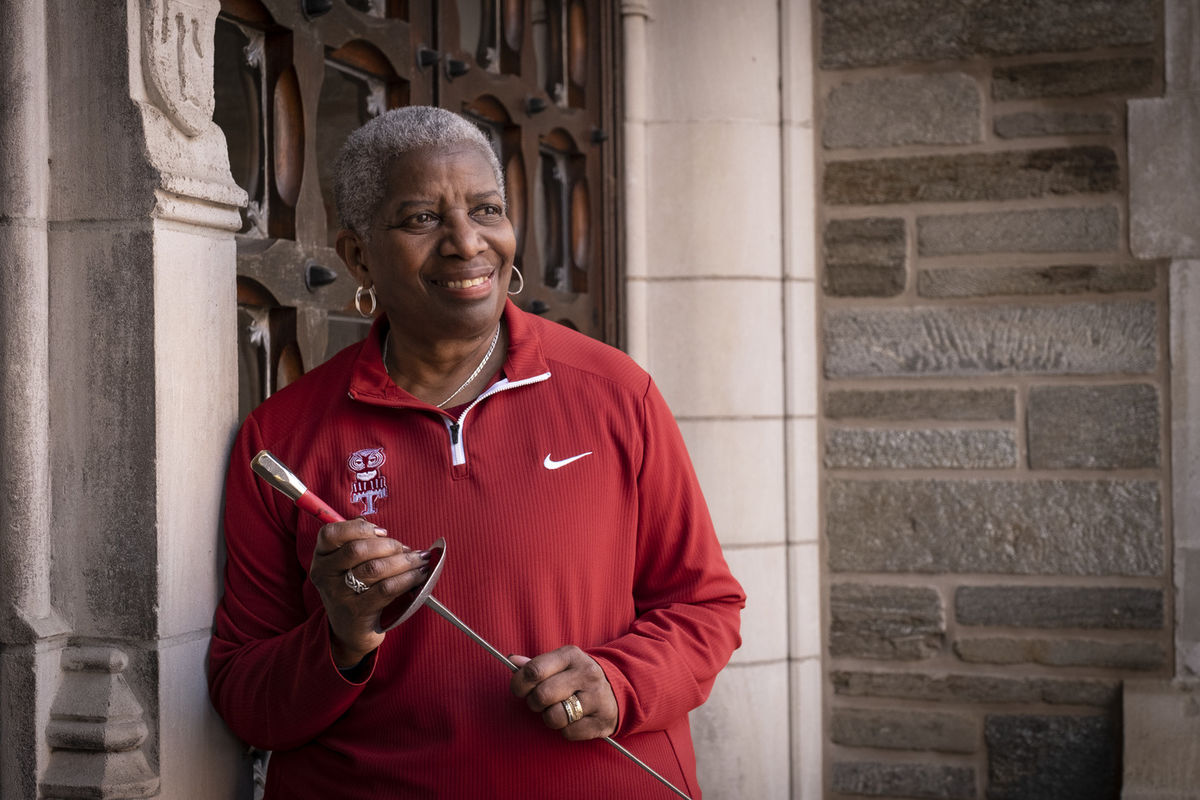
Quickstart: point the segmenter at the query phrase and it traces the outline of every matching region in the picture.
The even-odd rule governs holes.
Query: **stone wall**
[[[1113,798],[1120,794],[1122,684],[1126,679],[1169,676],[1173,665],[1168,453],[1167,265],[1135,258],[1129,247],[1126,101],[1163,93],[1162,0],[817,0],[818,181],[821,276],[822,411],[828,796],[964,798]]]

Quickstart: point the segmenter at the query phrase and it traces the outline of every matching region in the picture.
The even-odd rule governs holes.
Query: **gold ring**
[[[351,570],[347,570],[344,575],[344,580],[347,586],[357,594],[365,593],[369,587],[355,576]]]
[[[575,693],[562,701],[562,705],[566,713],[568,724],[572,724],[583,717],[583,711],[581,702]]]

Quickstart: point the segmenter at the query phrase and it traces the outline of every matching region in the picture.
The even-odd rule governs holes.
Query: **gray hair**
[[[502,199],[505,193],[503,173],[496,155],[487,138],[479,128],[461,116],[445,109],[426,106],[411,106],[391,110],[371,120],[350,134],[340,152],[334,166],[334,193],[336,206],[342,226],[355,232],[364,239],[369,239],[370,223],[384,200],[387,163],[396,156],[426,147],[444,147],[462,144],[474,145],[485,155],[494,173]]]

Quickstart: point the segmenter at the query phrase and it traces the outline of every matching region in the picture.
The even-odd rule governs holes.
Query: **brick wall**
[[[1166,266],[1132,258],[1128,243],[1126,100],[1162,93],[1162,0],[815,0],[818,31],[817,107],[820,179],[823,502],[826,605],[828,780],[831,797],[1027,798],[1118,798],[1122,741],[1119,714],[1122,679],[1171,674],[1168,452]]]

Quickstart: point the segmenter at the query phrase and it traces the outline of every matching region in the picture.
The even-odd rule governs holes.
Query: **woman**
[[[236,441],[227,484],[227,572],[210,653],[209,682],[214,704],[235,733],[251,745],[271,751],[267,798],[466,798],[481,797],[662,798],[671,792],[608,746],[586,740],[612,735],[677,787],[699,798],[686,712],[700,704],[735,647],[744,594],[727,569],[675,422],[650,377],[619,351],[518,309],[506,299],[516,249],[499,164],[480,131],[444,109],[410,107],[374,119],[350,137],[337,164],[337,203],[344,227],[336,246],[370,308],[384,310],[368,336],[268,400],[248,417]],[[449,547],[436,592],[443,603],[521,666],[512,675],[448,622],[425,610],[385,634],[374,632],[381,608],[425,581],[431,542],[444,535]],[[252,475],[248,460],[266,447],[351,521],[321,526]]]

